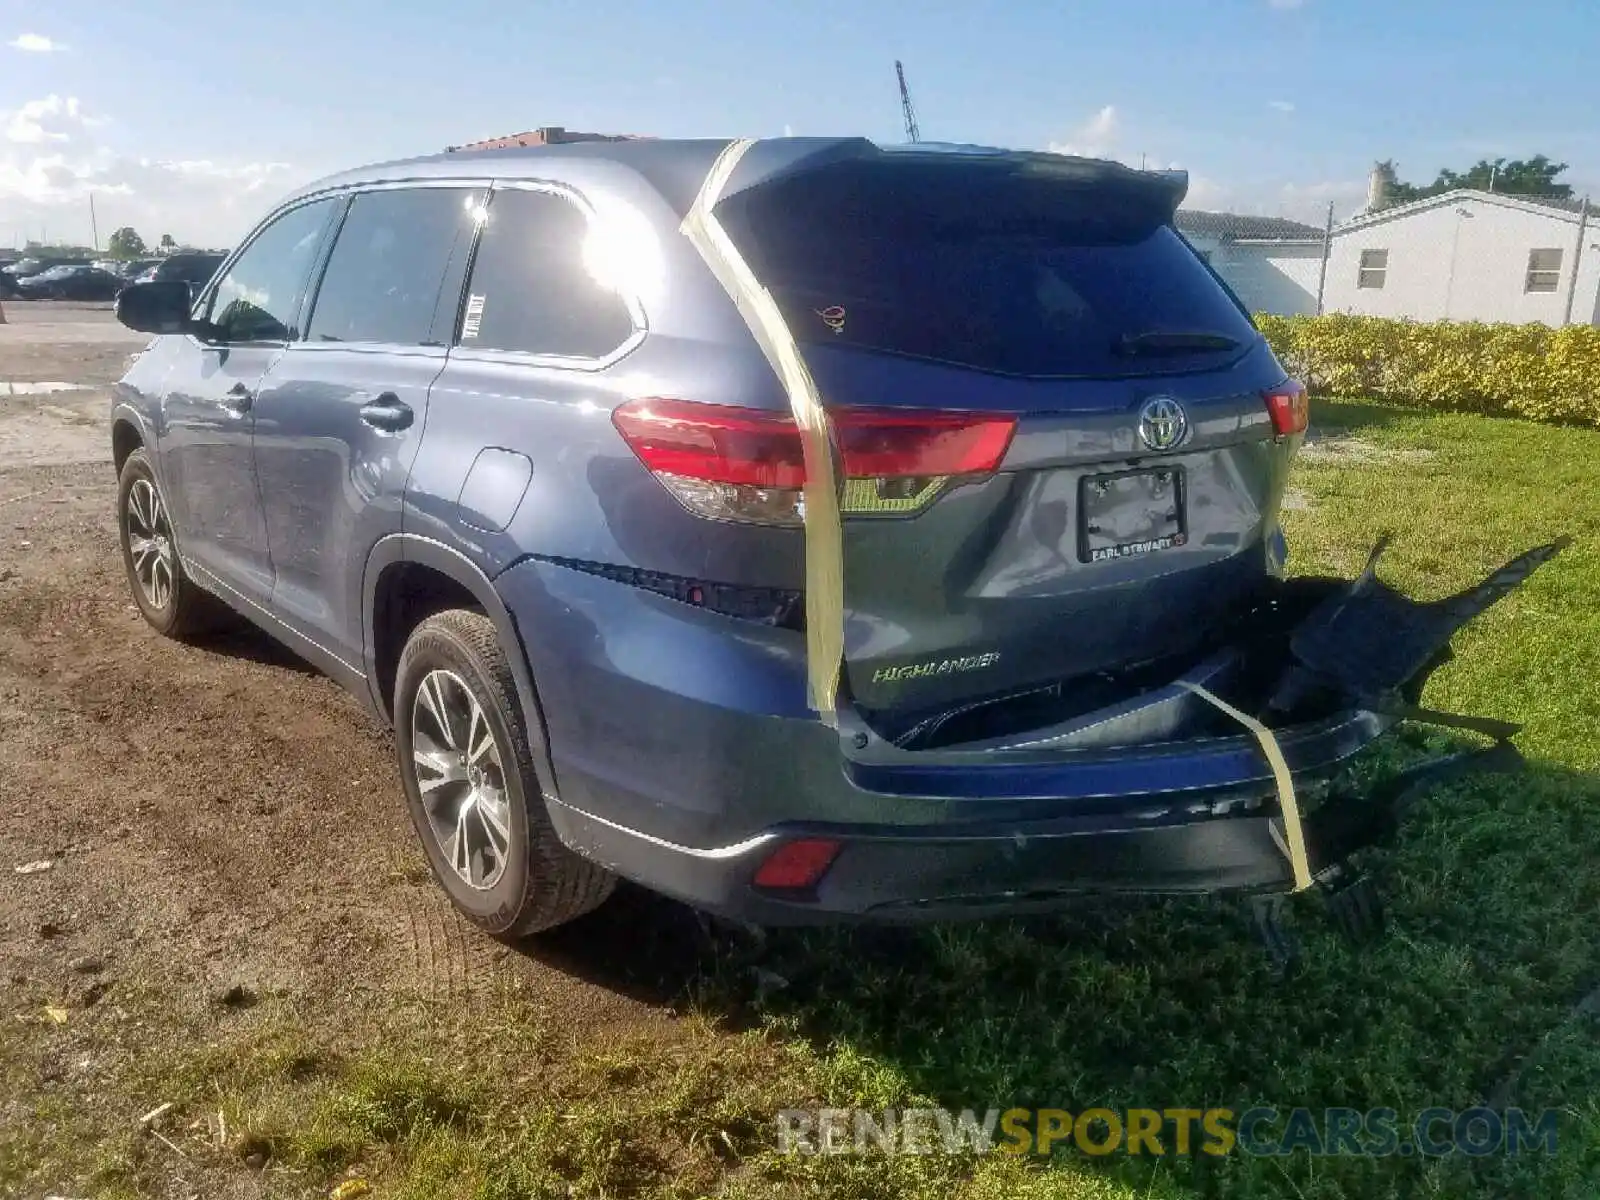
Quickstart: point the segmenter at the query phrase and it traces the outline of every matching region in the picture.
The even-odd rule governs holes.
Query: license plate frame
[[[1184,545],[1188,543],[1187,484],[1184,468],[1177,465],[1139,468],[1084,476],[1079,479],[1077,523],[1078,555],[1081,563],[1100,563],[1141,556]],[[1161,488],[1170,488],[1172,508],[1162,521],[1151,521],[1147,529],[1135,530],[1133,537],[1105,527],[1104,518],[1137,503],[1148,508],[1161,501]]]

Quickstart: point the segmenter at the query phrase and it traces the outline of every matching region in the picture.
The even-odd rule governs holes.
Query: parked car
[[[32,300],[47,299],[89,301],[111,301],[128,282],[123,276],[85,264],[58,266],[23,278],[15,282],[19,298]]]
[[[227,257],[226,253],[179,251],[153,263],[137,277],[140,282],[168,280],[180,280],[189,283],[195,292],[209,280]]]
[[[59,267],[68,266],[88,265],[89,260],[83,258],[30,256],[21,259],[3,269],[4,273],[16,281]]]
[[[1185,177],[1038,153],[877,147],[862,140],[785,139],[744,144],[656,140],[452,154],[355,171],[318,182],[273,209],[192,303],[180,281],[133,284],[118,301],[123,323],[157,336],[117,387],[110,416],[123,550],[132,596],[153,629],[188,636],[214,618],[218,599],[284,640],[392,723],[408,808],[434,873],[465,916],[497,936],[550,927],[595,907],[621,875],[705,909],[764,923],[966,915],[1047,907],[1085,889],[1180,891],[1301,886],[1376,833],[1364,805],[1330,800],[1300,821],[1297,799],[1398,719],[1370,697],[1412,689],[1483,594],[1439,610],[1339,580],[1286,581],[1279,507],[1308,406],[1242,308],[1171,226]],[[1317,638],[1364,653],[1332,667]]]

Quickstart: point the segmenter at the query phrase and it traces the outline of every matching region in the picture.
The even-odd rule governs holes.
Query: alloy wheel
[[[158,489],[150,479],[140,478],[134,481],[128,492],[125,517],[129,551],[135,577],[147,603],[154,609],[165,610],[172,602],[176,581],[176,558],[168,517]]]
[[[456,876],[476,891],[493,888],[504,873],[511,847],[510,809],[500,749],[481,706],[463,678],[448,669],[434,669],[423,678],[413,700],[411,717],[413,770],[430,829],[444,859]]]

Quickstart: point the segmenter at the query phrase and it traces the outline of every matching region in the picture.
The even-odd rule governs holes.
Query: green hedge
[[[1424,322],[1337,314],[1288,317],[1262,314],[1255,320],[1284,365],[1317,393],[1369,397],[1412,406],[1522,417],[1550,422],[1600,426],[1600,328],[1580,324],[1555,330],[1539,324],[1491,324],[1471,322]]]

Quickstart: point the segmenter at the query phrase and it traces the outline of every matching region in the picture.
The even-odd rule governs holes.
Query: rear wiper
[[[1113,347],[1117,353],[1129,356],[1145,354],[1180,353],[1192,351],[1226,351],[1236,349],[1242,344],[1230,335],[1203,331],[1169,331],[1153,330],[1135,334],[1125,334],[1118,338]]]

